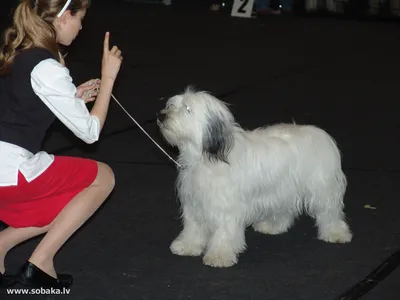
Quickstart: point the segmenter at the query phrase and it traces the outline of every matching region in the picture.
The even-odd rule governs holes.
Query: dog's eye
[[[190,107],[189,106],[185,106],[187,112],[190,113],[191,111]]]

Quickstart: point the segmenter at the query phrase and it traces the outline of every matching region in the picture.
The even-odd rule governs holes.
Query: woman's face
[[[86,14],[86,9],[78,11],[75,15],[72,15],[70,11],[66,10],[61,17],[55,19],[53,24],[56,30],[57,36],[57,42],[65,46],[69,46],[72,42],[77,36],[82,28],[82,22]]]

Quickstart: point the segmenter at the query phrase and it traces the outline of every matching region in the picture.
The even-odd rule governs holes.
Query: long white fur
[[[266,234],[278,234],[286,232],[300,213],[307,213],[316,220],[319,240],[334,243],[346,243],[351,241],[352,234],[345,220],[343,199],[347,183],[346,178],[341,168],[341,156],[333,138],[321,129],[311,125],[280,124],[248,131],[244,130],[236,123],[227,105],[210,94],[187,89],[183,94],[174,96],[168,100],[166,108],[161,113],[165,118],[157,120],[160,130],[167,142],[179,148],[179,163],[185,167],[179,173],[177,181],[177,190],[182,209],[183,229],[177,238],[172,242],[170,249],[174,254],[196,256],[204,254],[203,261],[206,265],[217,267],[228,267],[238,263],[238,255],[246,249],[245,232],[246,226],[253,226],[254,230]]]

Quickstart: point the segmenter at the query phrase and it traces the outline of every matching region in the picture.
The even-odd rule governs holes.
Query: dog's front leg
[[[205,228],[201,224],[195,220],[194,215],[188,209],[184,208],[183,211],[183,229],[179,235],[171,244],[170,249],[172,253],[177,255],[184,256],[199,256],[203,253],[207,240],[207,232]]]
[[[238,262],[238,255],[246,249],[245,234],[245,227],[236,220],[231,219],[222,221],[221,222],[214,233],[207,247],[207,250],[203,259],[203,264],[214,267],[230,267],[234,265]]]

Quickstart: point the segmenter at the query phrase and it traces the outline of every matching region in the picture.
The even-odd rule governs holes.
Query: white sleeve
[[[64,125],[68,128],[80,139],[89,144],[98,141],[100,133],[100,122],[98,118],[90,114],[83,99],[76,97],[76,88],[72,81],[69,70],[54,59],[47,59],[40,62],[31,72],[31,82],[34,92]]]

